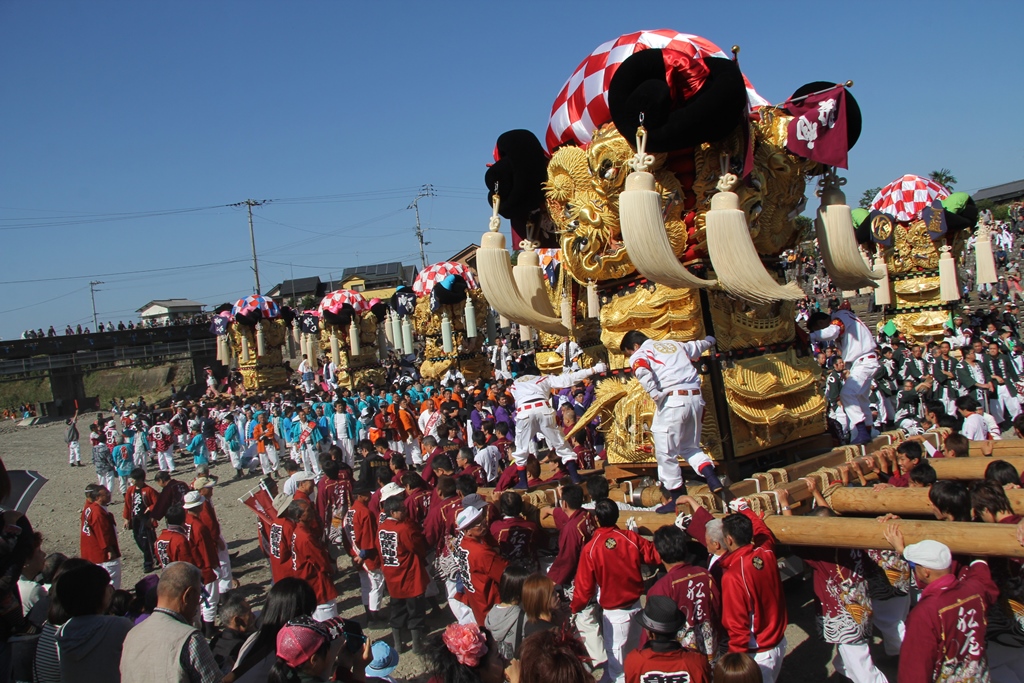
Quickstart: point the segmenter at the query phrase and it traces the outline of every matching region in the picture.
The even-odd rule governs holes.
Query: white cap
[[[206,499],[197,491],[190,491],[185,494],[183,506],[186,509],[190,509],[202,505]]]
[[[291,476],[292,481],[297,484],[304,481],[315,481],[315,476],[311,473],[303,471],[299,471]]]
[[[950,568],[952,560],[951,552],[945,544],[932,540],[925,540],[906,546],[903,555],[907,561],[926,568],[936,570],[942,570]]]
[[[405,490],[399,485],[393,482],[391,482],[381,488],[381,496],[380,498],[381,502],[388,499],[405,493]]]
[[[473,507],[466,507],[457,514],[456,521],[456,525],[459,530],[464,530],[473,526],[480,520],[483,515],[483,511],[481,509]]]

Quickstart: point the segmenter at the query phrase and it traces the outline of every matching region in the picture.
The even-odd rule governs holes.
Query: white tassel
[[[331,359],[336,369],[340,364],[340,345],[338,337],[336,333],[332,331],[330,337]]]
[[[505,330],[511,328],[511,321],[503,314],[499,314],[499,329]]]
[[[258,324],[256,328],[257,356],[263,358],[266,354],[266,347],[262,324]]]
[[[560,309],[562,324],[567,328],[571,329],[573,321],[571,304],[568,298],[563,298],[561,302]]]
[[[241,351],[240,362],[245,364],[249,363],[250,359],[249,352],[249,345],[247,335],[244,329],[241,332]]]
[[[301,333],[298,321],[293,321],[292,330],[292,336],[295,343],[298,344],[300,343]]]
[[[471,296],[467,295],[464,313],[465,319],[465,335],[467,339],[473,339],[477,337],[476,312]]]
[[[350,351],[352,356],[357,356],[361,354],[360,339],[360,330],[355,316],[354,315],[351,321],[349,330],[350,344]]]
[[[453,352],[453,348],[452,325],[447,313],[443,313],[441,326],[442,334],[443,350],[445,354],[449,354]]]
[[[892,304],[891,291],[891,286],[884,257],[884,250],[881,245],[877,245],[876,255],[874,261],[875,273],[880,276],[876,287],[874,291],[874,299],[877,306],[888,306]]]
[[[530,326],[526,325],[520,325],[520,339],[521,345],[532,341],[532,330]]]
[[[415,350],[413,342],[413,331],[410,318],[406,317],[402,323],[401,332],[402,348],[405,355],[411,355],[415,353]]]
[[[851,212],[844,195],[834,184],[839,180],[829,176],[824,179],[824,186],[821,192],[821,205],[819,209],[819,219],[815,224],[819,249],[829,275],[838,289],[847,290],[857,290],[863,287],[874,287],[877,279],[876,275],[863,260],[853,226]]]
[[[600,301],[596,284],[592,282],[587,285],[587,314],[589,318],[598,318],[600,311]]]
[[[959,288],[957,282],[955,262],[951,254],[951,247],[944,245],[939,248],[941,253],[939,261],[940,293],[941,300],[947,302],[960,300]]]
[[[395,342],[393,328],[393,315],[389,310],[383,324],[386,340],[388,344],[394,345]]]
[[[518,275],[514,275],[504,237],[500,232],[500,218],[497,213],[499,201],[496,193],[488,232],[482,236],[480,248],[476,251],[477,263],[477,272],[485,298],[505,319],[524,325],[534,325],[549,333],[563,336],[568,335],[568,331],[555,316],[543,286],[543,276],[537,255],[529,251],[520,254],[519,263],[516,267]],[[537,287],[543,294],[543,301],[538,296],[535,302],[529,297],[537,295]],[[503,321],[503,326],[507,326],[507,321]]]
[[[781,285],[766,271],[751,239],[744,212],[739,207],[739,197],[732,191],[739,179],[734,175],[727,173],[721,176],[718,186],[719,191],[711,198],[711,206],[706,215],[706,235],[709,255],[720,286],[733,295],[756,304],[766,304],[781,300],[798,300],[807,296],[795,282]]]
[[[629,163],[633,170],[626,179],[624,189],[619,198],[620,218],[620,228],[627,252],[640,273],[654,282],[677,288],[701,288],[715,286],[715,281],[702,279],[695,276],[679,263],[673,252],[664,223],[660,193],[655,190],[655,178],[647,170],[654,162],[654,156],[646,153],[646,130],[642,125],[637,129],[636,138],[637,152]]]
[[[976,281],[980,284],[993,284],[997,282],[997,271],[989,233],[989,226],[985,224],[980,224],[975,245],[976,267]]]
[[[220,363],[224,364],[223,353],[222,337],[218,336],[216,340],[216,360]]]
[[[520,295],[529,305],[531,309],[545,318],[555,318],[556,316],[547,292],[545,276],[540,265],[539,257],[534,248],[533,244],[524,240],[520,245],[524,250],[520,252],[517,263],[513,268],[513,276]],[[564,323],[559,320],[564,328]]]

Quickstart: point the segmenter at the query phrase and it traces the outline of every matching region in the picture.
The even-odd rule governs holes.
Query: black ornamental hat
[[[616,128],[632,147],[643,115],[643,125],[647,132],[647,152],[658,153],[690,148],[705,142],[713,142],[726,138],[745,118],[748,102],[745,82],[737,63],[727,58],[707,57],[702,60],[708,74],[696,92],[686,97],[678,91],[674,94],[667,79],[666,52],[660,49],[648,49],[633,53],[615,71],[608,88],[608,106]]]

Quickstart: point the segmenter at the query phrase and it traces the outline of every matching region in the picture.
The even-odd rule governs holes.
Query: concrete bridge
[[[0,382],[20,380],[44,376],[49,376],[53,401],[40,407],[44,415],[71,415],[76,403],[82,409],[98,407],[96,397],[85,396],[83,377],[85,372],[102,368],[144,365],[180,360],[191,360],[194,377],[203,377],[203,367],[216,363],[216,337],[209,332],[206,323],[97,333],[0,342]]]

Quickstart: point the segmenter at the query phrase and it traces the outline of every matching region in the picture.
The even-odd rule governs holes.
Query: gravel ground
[[[79,552],[79,522],[86,484],[96,481],[86,438],[82,451],[85,467],[68,467],[62,422],[21,428],[8,421],[0,424],[0,456],[8,469],[28,469],[37,471],[49,480],[33,503],[28,515],[34,527],[44,535],[44,550],[74,556]],[[215,489],[214,502],[231,553],[234,575],[255,608],[260,607],[270,586],[269,565],[257,546],[255,514],[237,500],[258,482],[254,476],[233,482],[231,467],[213,467],[213,471],[223,479]],[[808,683],[846,680],[833,671],[831,664],[832,648],[813,637],[813,596],[810,580],[793,579],[785,582],[790,622],[787,632],[788,650],[780,680]],[[343,558],[337,586],[339,593],[339,611],[342,616],[363,622],[358,579],[347,561]],[[141,555],[129,530],[119,530],[123,569],[123,587],[129,589],[143,576]],[[394,676],[406,680],[423,677],[425,666],[420,657],[404,653]],[[895,681],[896,662],[885,658],[876,639],[873,649],[877,663],[890,680]],[[429,617],[432,633],[438,632],[451,618],[446,609],[443,614]],[[116,490],[109,508],[117,519],[121,519],[123,496]],[[191,466],[177,469],[176,478],[191,482]],[[389,636],[389,631],[370,631],[371,639]],[[150,467],[150,479],[156,470]]]

